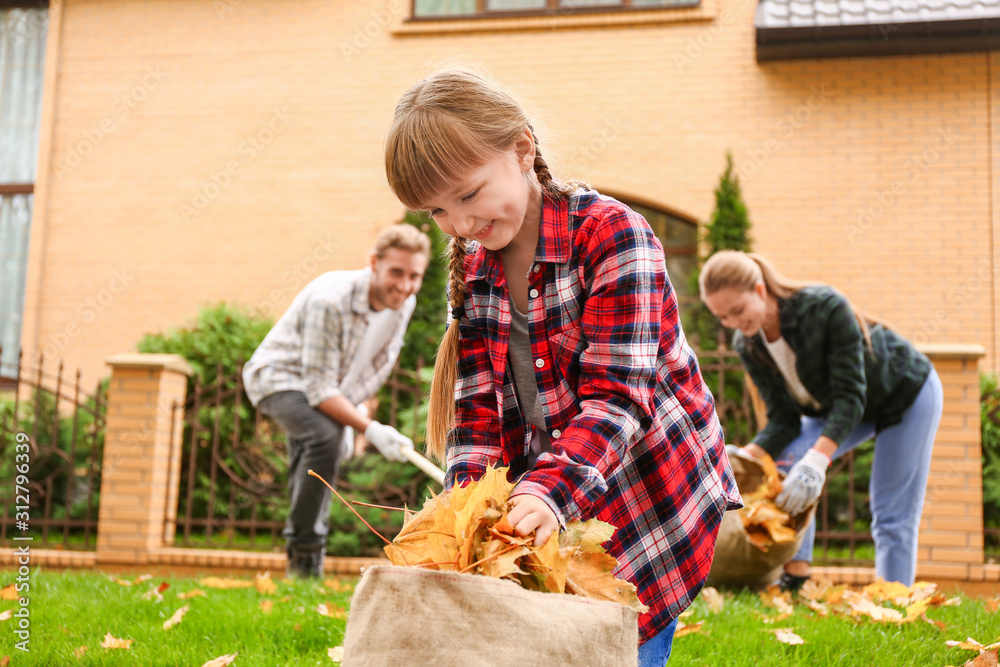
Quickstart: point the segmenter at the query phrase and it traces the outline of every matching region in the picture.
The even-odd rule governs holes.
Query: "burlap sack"
[[[636,666],[637,662],[638,628],[636,611],[618,604],[592,600],[574,595],[529,591],[512,582],[483,576],[391,566],[374,566],[365,571],[353,594],[344,641],[344,666],[349,667],[382,667],[400,665],[447,667],[466,667],[482,665],[520,667],[566,665]]]
[[[796,539],[791,543],[774,545],[765,552],[751,543],[744,527],[738,511],[729,511],[724,514],[716,544],[714,559],[707,584],[713,586],[725,585],[742,586],[758,589],[764,588],[776,582],[781,573],[782,566],[792,558],[801,546],[808,523],[814,514],[816,505],[814,504],[792,519],[792,526],[796,531]],[[758,462],[736,456],[730,459],[738,487],[742,494],[747,494],[755,490],[764,479],[764,470]]]

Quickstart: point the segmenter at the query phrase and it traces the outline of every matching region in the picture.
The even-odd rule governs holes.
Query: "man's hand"
[[[822,491],[825,480],[826,471],[831,461],[830,457],[818,449],[812,448],[790,470],[783,483],[783,490],[775,500],[777,506],[792,516],[798,515],[818,499]]]
[[[413,443],[409,438],[401,434],[393,427],[372,420],[365,430],[365,439],[377,448],[382,455],[389,460],[402,462],[407,460],[402,452],[403,448],[413,449]]]
[[[726,453],[730,459],[737,457],[740,457],[745,459],[754,460],[756,457],[749,448],[749,446],[741,447],[730,444],[726,444],[725,449]]]
[[[534,546],[544,545],[549,538],[559,527],[559,520],[546,502],[536,496],[528,495],[519,495],[509,498],[513,507],[508,516],[508,520],[514,528],[516,534],[525,537],[535,532]]]

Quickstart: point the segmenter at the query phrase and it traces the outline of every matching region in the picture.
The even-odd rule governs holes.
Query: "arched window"
[[[646,219],[663,246],[668,276],[677,296],[682,311],[686,313],[699,297],[690,284],[691,277],[697,267],[698,226],[696,221],[683,217],[660,206],[629,197],[611,195],[623,202]]]

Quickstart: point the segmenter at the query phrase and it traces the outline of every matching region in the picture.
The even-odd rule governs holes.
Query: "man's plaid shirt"
[[[714,402],[680,326],[675,295],[667,277],[662,247],[645,220],[616,200],[582,189],[564,202],[544,198],[535,262],[529,273],[529,329],[538,390],[553,451],[541,455],[533,468],[526,470],[530,436],[518,405],[507,350],[511,317],[506,282],[498,254],[470,243],[466,279],[468,294],[460,326],[460,346],[456,392],[456,426],[449,436],[447,486],[480,478],[489,464],[510,466],[512,476],[521,478],[515,491],[542,497],[563,521],[598,518],[618,528],[607,550],[619,560],[617,574],[636,584],[640,599],[652,609],[639,620],[643,642],[662,630],[688,606],[700,590],[709,571],[722,514],[741,505],[728,460]]]
[[[409,297],[397,313],[394,333],[388,345],[375,354],[370,373],[364,373],[350,386],[341,386],[360,347],[368,326],[369,304],[372,270],[367,268],[361,270],[328,272],[317,277],[300,292],[245,365],[243,375],[246,393],[254,405],[267,396],[282,391],[301,391],[313,407],[340,393],[354,406],[373,396],[387,379],[400,351],[408,322],[416,303],[415,296]]]

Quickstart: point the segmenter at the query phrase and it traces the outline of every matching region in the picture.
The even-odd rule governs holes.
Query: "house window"
[[[698,301],[698,294],[689,283],[697,267],[697,249],[698,227],[696,222],[687,220],[665,211],[650,206],[621,199],[627,205],[645,218],[663,246],[668,275],[682,311],[686,312]]]
[[[669,7],[689,7],[699,5],[699,0],[413,0],[413,19],[439,19],[497,17],[512,15],[563,14],[590,12],[640,10]]]
[[[0,375],[6,375],[17,361],[20,344],[29,236],[33,198],[41,104],[44,54],[48,23],[48,8],[34,7],[0,9],[0,344],[2,351],[0,362]]]

